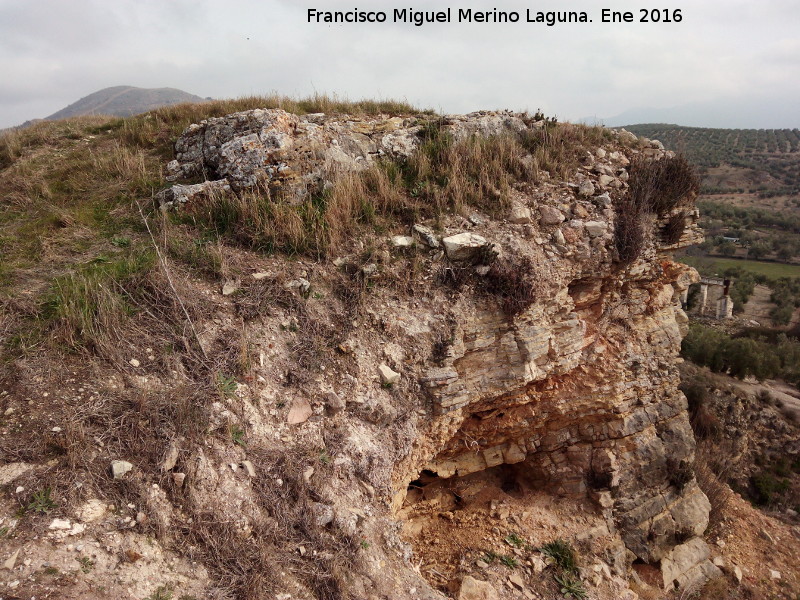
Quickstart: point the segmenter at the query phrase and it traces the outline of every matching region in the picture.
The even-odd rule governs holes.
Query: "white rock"
[[[743,578],[743,574],[741,568],[738,566],[734,566],[732,572],[734,576],[738,583],[741,583]]]
[[[140,365],[140,361],[135,358],[133,358],[129,360],[129,364],[135,368],[138,368]]]
[[[56,518],[49,524],[49,529],[54,530],[68,530],[72,528],[72,524],[69,520]]]
[[[386,385],[391,385],[399,381],[400,377],[400,373],[394,371],[388,366],[382,363],[378,368],[379,373],[382,383]]]
[[[250,460],[246,460],[241,463],[242,467],[246,470],[249,477],[253,478],[257,475],[253,464]]]
[[[413,233],[417,236],[427,245],[432,248],[437,248],[441,246],[439,240],[432,229],[423,225],[417,224],[413,226]]]
[[[308,400],[304,398],[297,398],[292,402],[287,419],[287,423],[291,425],[300,424],[308,420],[313,415],[313,410]]]
[[[454,261],[471,259],[477,253],[479,249],[487,244],[487,240],[481,236],[470,232],[464,232],[453,236],[445,237],[442,241],[447,255],[449,259]]]
[[[488,582],[477,580],[469,576],[465,576],[462,581],[458,597],[458,600],[498,600],[499,597],[497,592]]]
[[[391,239],[392,246],[397,247],[409,247],[413,246],[414,242],[413,237],[409,236],[393,236]]]
[[[97,498],[87,500],[83,505],[82,504],[76,512],[80,519],[86,522],[93,522],[98,521],[104,517],[106,513],[106,504]]]
[[[588,180],[581,183],[578,190],[579,195],[586,197],[593,195],[595,192],[595,188],[591,181]]]
[[[176,444],[174,443],[170,445],[161,467],[163,471],[169,471],[173,469],[176,465],[179,455],[179,450]]]
[[[516,206],[512,208],[509,218],[509,222],[516,224],[524,224],[531,223],[532,219],[531,212],[529,208],[524,206]]]
[[[3,568],[7,570],[13,570],[20,552],[21,548],[15,551],[9,558],[5,560],[3,564]]]
[[[114,460],[111,462],[111,466],[112,474],[114,479],[119,479],[132,470],[133,466],[130,462],[122,460]]]
[[[601,236],[605,234],[607,230],[607,224],[602,221],[587,221],[583,223],[588,234],[593,238]]]
[[[770,578],[774,580],[779,580],[783,577],[779,571],[770,569]]]
[[[238,288],[235,282],[231,281],[226,281],[222,287],[222,295],[227,296],[231,295],[236,292]]]

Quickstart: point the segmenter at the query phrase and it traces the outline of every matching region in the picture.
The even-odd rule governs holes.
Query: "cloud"
[[[685,6],[681,23],[600,23],[597,2],[574,0],[569,10],[586,10],[596,22],[584,24],[427,24],[420,27],[401,23],[336,25],[306,23],[307,5],[291,0],[171,1],[138,0],[0,1],[0,127],[49,114],[98,89],[113,85],[172,86],[203,96],[225,97],[276,92],[292,95],[331,91],[352,98],[369,96],[405,98],[421,106],[456,112],[487,108],[537,108],[566,117],[617,114],[635,106],[665,107],[744,97],[789,107],[799,91],[794,73],[800,59],[800,17],[792,0],[773,0],[760,3],[714,0]],[[526,11],[531,3],[509,0],[488,4],[466,0],[456,5],[436,0],[424,4],[425,11],[454,7]],[[318,5],[327,10],[351,10],[359,5],[388,12],[408,2],[329,0]],[[631,10],[618,0],[606,3],[612,10]],[[535,10],[564,10],[556,3]]]

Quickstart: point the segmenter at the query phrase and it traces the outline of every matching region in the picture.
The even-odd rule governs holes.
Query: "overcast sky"
[[[46,116],[97,90],[108,86],[175,87],[200,96],[220,98],[276,92],[289,95],[333,93],[350,98],[402,98],[416,105],[452,113],[494,108],[537,109],[571,120],[594,116],[606,119],[625,113],[637,122],[669,118],[682,124],[730,127],[800,127],[800,0],[678,0],[521,2],[514,0],[406,2],[315,0],[0,0],[0,127],[15,125],[28,119]],[[387,10],[397,8],[442,9],[451,7],[456,14],[458,8],[518,11],[525,20],[525,10],[586,10],[593,24],[463,24],[368,24],[328,25],[307,23],[307,10]],[[682,10],[681,23],[640,23],[638,8],[645,5]],[[601,8],[633,11],[636,23],[601,24]]]

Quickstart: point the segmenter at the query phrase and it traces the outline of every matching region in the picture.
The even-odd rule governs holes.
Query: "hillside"
[[[760,512],[740,500],[718,505],[715,490],[730,492],[718,468],[698,453],[678,370],[681,339],[690,329],[679,299],[697,275],[671,255],[701,239],[694,203],[699,184],[688,163],[653,142],[628,134],[501,110],[442,116],[394,102],[345,103],[315,99],[255,98],[167,107],[133,118],[85,117],[38,123],[0,138],[0,245],[0,538],[0,592],[4,597],[65,599],[424,600],[678,599],[697,591],[710,600],[769,597],[795,600],[798,515]],[[762,429],[780,421],[789,438],[797,429],[776,410]]]
[[[129,86],[115,86],[102,89],[91,94],[50,115],[46,119],[51,120],[90,115],[130,116],[140,114],[161,107],[187,102],[192,103],[204,102],[208,100],[175,88],[141,88]]]
[[[624,127],[633,133],[662,141],[666,147],[685,154],[689,160],[700,168],[703,176],[703,193],[752,192],[772,195],[781,194],[793,195],[800,194],[800,129],[721,129],[686,127],[664,124],[637,124]]]

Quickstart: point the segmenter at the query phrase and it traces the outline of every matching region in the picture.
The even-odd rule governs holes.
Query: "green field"
[[[760,274],[772,279],[778,279],[784,277],[800,277],[800,265],[793,265],[778,263],[728,258],[683,256],[679,258],[679,261],[694,267],[703,275],[711,276],[717,274],[722,274],[727,268],[738,267],[755,274]]]

